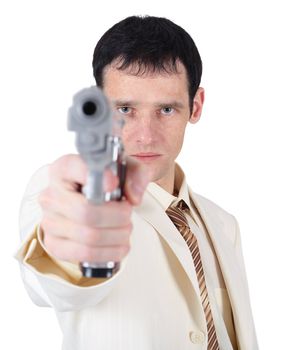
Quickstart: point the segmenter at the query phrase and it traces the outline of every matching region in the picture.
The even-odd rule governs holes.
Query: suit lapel
[[[198,296],[199,294],[199,288],[197,278],[193,272],[193,268],[192,259],[190,252],[187,248],[186,244],[184,240],[170,219],[167,215],[162,207],[147,190],[143,197],[142,204],[135,209],[136,212],[155,228],[155,229],[163,238],[171,248],[184,269],[193,286],[193,287]]]
[[[244,276],[244,272],[242,271],[237,263],[233,242],[226,236],[224,224],[215,214],[213,209],[199,196],[189,190],[192,199],[201,216],[211,238],[222,273],[230,300],[233,313],[237,339],[240,346],[239,349],[246,349],[247,340],[246,339],[247,334],[243,331],[243,327],[247,326],[251,321],[251,311],[248,306],[249,306],[247,287]]]

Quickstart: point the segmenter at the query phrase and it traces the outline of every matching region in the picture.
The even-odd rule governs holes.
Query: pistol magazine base
[[[80,264],[80,268],[83,276],[87,278],[110,278],[119,270],[120,264],[115,262],[113,267],[99,267],[85,266],[84,264]]]

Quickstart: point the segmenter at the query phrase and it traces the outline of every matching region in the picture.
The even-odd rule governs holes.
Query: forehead
[[[157,86],[164,89],[167,87],[169,90],[184,89],[187,91],[188,87],[188,81],[185,66],[177,60],[175,69],[168,67],[168,69],[157,69],[153,67],[146,67],[142,65],[133,64],[125,68],[120,69],[120,61],[117,60],[113,62],[104,69],[103,74],[103,86],[105,90],[117,89],[121,88],[128,89],[132,87],[142,86],[144,89]]]

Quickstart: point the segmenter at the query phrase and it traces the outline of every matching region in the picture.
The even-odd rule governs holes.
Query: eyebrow
[[[164,108],[169,106],[175,108],[180,109],[184,108],[184,104],[175,100],[171,101],[170,100],[166,102],[160,102],[154,103],[154,106],[158,108]],[[116,106],[126,106],[130,107],[135,106],[140,104],[140,102],[132,100],[113,100],[112,103]]]
[[[184,108],[184,104],[180,102],[176,101],[167,101],[169,102],[156,103],[155,106],[159,108],[164,108],[169,106],[174,108],[176,109],[180,109]]]
[[[128,106],[130,107],[137,104],[139,103],[137,101],[121,100],[112,100],[112,103],[116,106]]]

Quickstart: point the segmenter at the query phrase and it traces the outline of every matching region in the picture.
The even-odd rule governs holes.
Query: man
[[[18,254],[26,287],[35,303],[55,308],[64,336],[63,349],[139,349],[191,349],[258,350],[252,317],[241,249],[239,230],[235,218],[208,200],[192,192],[187,185],[185,176],[175,160],[181,150],[186,126],[198,122],[201,115],[204,99],[204,90],[200,86],[202,67],[200,56],[192,39],[184,30],[167,19],[152,17],[129,17],[115,25],[103,35],[95,48],[93,66],[96,82],[104,91],[117,111],[123,114],[126,122],[122,135],[128,160],[128,168],[125,187],[126,200],[95,206],[89,203],[78,189],[86,183],[87,167],[78,155],[65,155],[35,174],[27,190],[21,211],[22,235],[26,237]],[[95,262],[113,261],[120,262],[121,268],[112,278],[83,278],[78,267],[80,261]],[[119,181],[111,173],[105,173],[104,190],[113,190]]]

